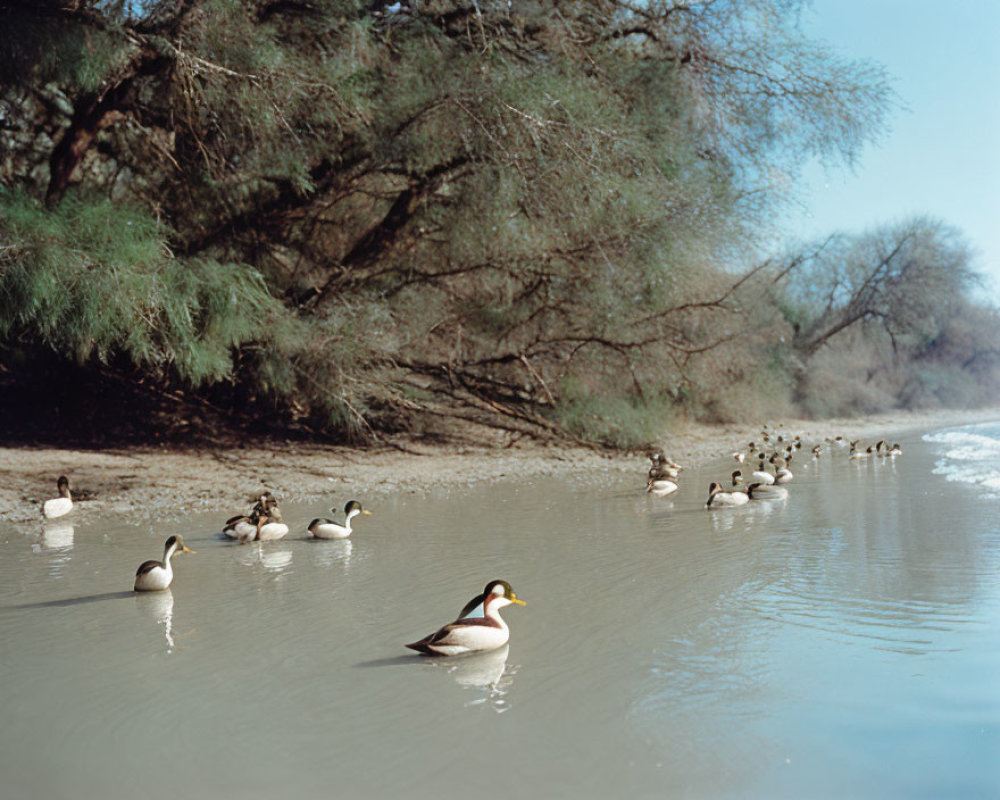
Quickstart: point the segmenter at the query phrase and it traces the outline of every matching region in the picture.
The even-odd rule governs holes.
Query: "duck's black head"
[[[503,597],[511,603],[525,606],[525,602],[519,599],[514,592],[511,586],[506,580],[493,580],[486,584],[484,591],[484,596],[487,601],[492,597]]]
[[[369,515],[373,512],[364,509],[359,501],[351,500],[345,506],[344,511],[346,515],[350,515],[352,512]]]

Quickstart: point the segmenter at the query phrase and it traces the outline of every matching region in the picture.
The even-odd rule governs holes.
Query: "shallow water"
[[[939,468],[956,442],[902,438],[904,457],[848,464],[846,449],[795,464],[788,499],[708,512],[703,506],[709,481],[729,474],[730,462],[684,472],[675,499],[647,496],[642,458],[631,483],[616,474],[470,487],[425,495],[359,496],[375,513],[359,520],[349,541],[312,541],[302,533],[310,518],[326,514],[325,502],[283,508],[293,532],[282,542],[240,546],[213,535],[232,509],[149,528],[116,523],[19,528],[0,525],[0,768],[6,797],[79,798],[462,797],[481,793],[525,797],[917,797],[998,796],[1000,785],[1000,499],[980,483],[948,480]],[[401,647],[446,622],[493,577],[506,577],[529,605],[504,609],[513,633],[509,649],[465,659],[427,659]],[[196,554],[176,557],[174,586],[166,593],[134,596],[129,590],[137,563],[160,555],[165,537],[180,532]]]

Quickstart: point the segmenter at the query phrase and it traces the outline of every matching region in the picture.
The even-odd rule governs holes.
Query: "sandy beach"
[[[191,449],[144,447],[92,450],[39,447],[0,448],[0,477],[5,488],[0,498],[0,513],[8,522],[25,524],[39,520],[41,502],[55,495],[55,478],[65,473],[80,496],[72,513],[80,520],[111,514],[135,521],[175,517],[187,512],[217,510],[224,516],[242,512],[255,492],[268,488],[282,501],[297,502],[328,495],[334,498],[379,496],[392,492],[419,492],[439,487],[502,479],[560,475],[570,471],[577,477],[590,474],[598,482],[609,472],[634,472],[641,485],[648,462],[644,452],[601,451],[579,447],[521,441],[507,447],[487,444],[439,445],[410,440],[366,449],[279,442],[237,448]],[[874,440],[905,430],[963,424],[1000,418],[1000,408],[971,411],[898,412],[853,419],[805,420],[766,420],[771,428],[780,425],[788,437],[798,435],[810,446],[838,435],[851,439]],[[759,435],[761,423],[742,425],[687,425],[683,431],[667,433],[660,443],[666,453],[684,466],[698,466],[728,455]]]

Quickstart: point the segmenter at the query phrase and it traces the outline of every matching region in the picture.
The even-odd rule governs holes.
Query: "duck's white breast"
[[[496,627],[485,625],[458,626],[451,630],[445,638],[432,645],[433,650],[444,655],[457,655],[463,653],[481,650],[491,650],[502,646],[509,641],[509,630],[505,627]]]
[[[263,541],[276,540],[280,539],[287,535],[289,531],[288,524],[272,522],[264,525],[260,527],[258,538]]]
[[[314,526],[311,530],[312,534],[317,538],[326,539],[341,539],[348,538],[350,532],[344,527],[338,524],[332,524],[328,523]]]
[[[138,591],[155,591],[167,589],[172,581],[172,570],[161,566],[157,566],[151,570],[136,577],[134,589]]]
[[[43,506],[43,512],[46,518],[54,518],[62,516],[70,512],[73,506],[71,498],[65,497],[58,497],[45,502]]]

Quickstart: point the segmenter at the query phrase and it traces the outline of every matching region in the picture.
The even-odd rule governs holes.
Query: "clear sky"
[[[1000,0],[814,0],[803,16],[803,28],[810,37],[822,40],[842,54],[882,62],[894,79],[894,86],[906,108],[892,114],[889,133],[879,146],[867,148],[853,172],[848,167],[826,173],[818,164],[806,168],[800,208],[790,214],[787,231],[797,238],[814,238],[838,230],[857,231],[920,214],[936,217],[962,230],[978,254],[976,267],[988,277],[987,297],[1000,305]]]

